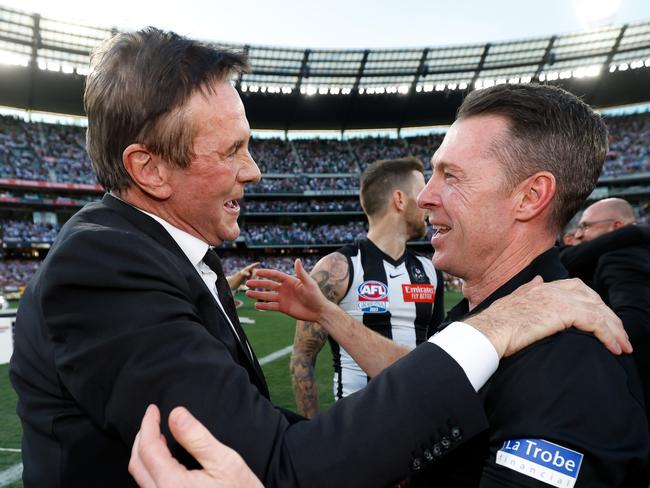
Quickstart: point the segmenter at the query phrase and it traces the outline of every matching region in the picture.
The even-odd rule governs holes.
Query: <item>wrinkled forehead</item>
[[[243,103],[236,90],[229,80],[223,80],[203,85],[194,92],[185,106],[187,111],[193,116],[235,118],[236,117],[245,117],[245,111]]]

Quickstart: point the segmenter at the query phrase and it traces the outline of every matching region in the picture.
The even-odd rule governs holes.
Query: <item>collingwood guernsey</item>
[[[399,259],[395,260],[384,253],[368,239],[363,239],[354,244],[347,245],[336,251],[347,257],[350,277],[347,291],[339,305],[348,314],[376,332],[402,345],[412,348],[424,341],[434,332],[444,316],[443,295],[444,284],[440,273],[436,272],[430,259],[407,249]],[[335,371],[333,388],[335,398],[340,399],[364,387],[370,379],[344,349],[330,337]]]

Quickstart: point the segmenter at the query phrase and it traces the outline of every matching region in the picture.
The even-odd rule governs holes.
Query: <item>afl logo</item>
[[[359,285],[357,290],[358,294],[358,306],[361,311],[365,313],[385,313],[388,309],[388,289],[386,284],[376,281],[366,281]]]

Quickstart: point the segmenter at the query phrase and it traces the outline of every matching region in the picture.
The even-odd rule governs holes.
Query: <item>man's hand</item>
[[[299,259],[295,261],[296,278],[276,270],[266,269],[258,269],[257,276],[264,279],[258,279],[248,280],[246,284],[251,289],[246,292],[247,297],[259,300],[255,305],[258,310],[279,311],[296,319],[311,322],[320,322],[322,314],[329,308],[339,309],[336,305],[332,303],[324,296],[315,280],[308,275]],[[259,287],[265,291],[253,290]]]
[[[246,291],[247,296],[263,301],[255,303],[256,308],[262,310],[279,311],[300,320],[318,323],[346,350],[370,378],[374,377],[387,367],[408,353],[410,349],[400,345],[370,329],[359,321],[354,319],[335,304],[329,301],[321,291],[315,280],[308,275],[299,260],[295,262],[296,278],[275,270],[260,270],[258,274],[266,280],[248,280],[247,285],[251,288],[260,288],[267,291],[251,290]]]
[[[169,415],[169,426],[173,436],[202,466],[203,470],[189,470],[173,458],[160,431],[160,413],[156,405],[150,405],[146,412],[133,446],[129,467],[129,471],[139,485],[144,488],[262,488],[263,486],[239,455],[233,450],[216,440],[204,426],[200,423],[183,407],[176,407]]]
[[[596,292],[577,279],[573,279],[544,283],[539,276],[530,282],[520,287],[513,293],[494,302],[490,307],[478,314],[464,319],[464,322],[475,327],[490,339],[500,357],[509,356],[535,342],[572,326],[584,331],[593,333],[613,354],[632,353],[632,347],[620,320],[604,303]]]
[[[226,278],[230,288],[233,292],[238,289],[245,280],[249,279],[254,277],[256,273],[256,269],[260,264],[260,262],[253,262],[235,273],[231,275]]]

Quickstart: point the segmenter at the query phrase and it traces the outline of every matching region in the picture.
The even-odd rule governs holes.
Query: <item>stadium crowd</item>
[[[96,183],[90,162],[85,151],[85,130],[81,127],[41,123],[32,123],[8,116],[0,116],[0,178],[11,178],[38,181],[50,181],[92,184]]]
[[[619,176],[633,173],[650,171],[650,117],[641,115],[631,115],[627,116],[606,118],[606,121],[610,132],[609,151],[603,170],[603,176]]]
[[[321,199],[299,200],[295,199],[289,200],[246,200],[243,205],[245,213],[272,213],[276,212],[287,213],[324,212],[360,212],[361,208],[357,199],[349,198],[351,199],[337,199],[327,200]]]
[[[5,291],[22,287],[29,281],[40,265],[40,261],[36,260],[28,260],[11,259],[7,260],[0,260],[0,290]]]
[[[27,221],[15,220],[5,220],[0,222],[0,226],[2,230],[2,241],[5,243],[52,243],[60,228],[59,224],[37,223]]]
[[[296,157],[289,142],[282,139],[274,138],[276,139],[256,139],[251,141],[250,148],[251,154],[256,161],[262,173],[299,173],[302,169],[299,161]]]
[[[426,163],[441,143],[444,134],[431,135],[399,138],[379,137],[362,137],[343,140],[323,139],[286,140],[282,139],[252,139],[249,149],[263,173],[293,175],[289,177],[268,177],[249,189],[248,195],[276,193],[285,194],[307,191],[350,193],[350,198],[324,199],[281,199],[265,200],[249,198],[242,202],[244,213],[361,212],[356,194],[359,184],[358,175],[371,161],[413,154]],[[85,152],[85,129],[81,127],[24,121],[11,116],[0,116],[0,178],[67,183],[96,184],[90,161]],[[616,177],[632,173],[650,171],[650,114],[637,114],[606,118],[610,133],[610,149],[602,172],[604,177]],[[365,223],[357,221],[343,225],[295,223],[288,225],[245,223],[242,235],[250,245],[283,245],[338,244],[352,241],[365,233]],[[59,225],[35,223],[9,219],[0,221],[4,245],[23,243],[51,243],[59,230]],[[0,261],[0,286],[23,286],[38,265],[33,261]],[[82,195],[69,198],[31,191],[26,194],[6,189],[0,193],[0,199],[59,204],[81,204],[97,197],[92,195]],[[273,261],[267,266],[290,270],[294,258],[259,258],[264,262]],[[650,205],[646,202],[636,206],[639,223],[650,223]],[[250,258],[242,257],[227,265],[234,269]],[[317,174],[340,174],[345,176],[313,177]]]
[[[303,171],[309,173],[359,173],[359,168],[346,140],[342,141],[326,139],[309,139],[307,140],[294,140],[292,143],[300,157],[302,164]]]
[[[276,192],[285,193],[299,190],[345,190],[358,188],[358,179],[349,177],[333,178],[310,178],[304,174],[360,174],[373,160],[394,158],[415,155],[427,163],[442,141],[443,134],[399,138],[381,137],[362,137],[343,140],[329,139],[306,139],[294,140],[253,138],[249,148],[263,174],[291,174],[292,178],[267,178],[254,187],[256,192]],[[0,178],[6,178],[67,183],[96,184],[90,161],[85,152],[85,129],[81,127],[24,121],[11,116],[0,116]],[[650,117],[647,113],[606,118],[610,133],[610,149],[603,171],[603,176],[619,176],[636,172],[650,172]]]
[[[295,222],[289,225],[267,224],[247,224],[242,233],[249,244],[254,245],[284,245],[311,244],[315,245],[324,244],[339,244],[351,242],[365,235],[366,231],[366,222],[354,221],[349,223],[340,225],[332,224],[311,224],[304,222]]]

